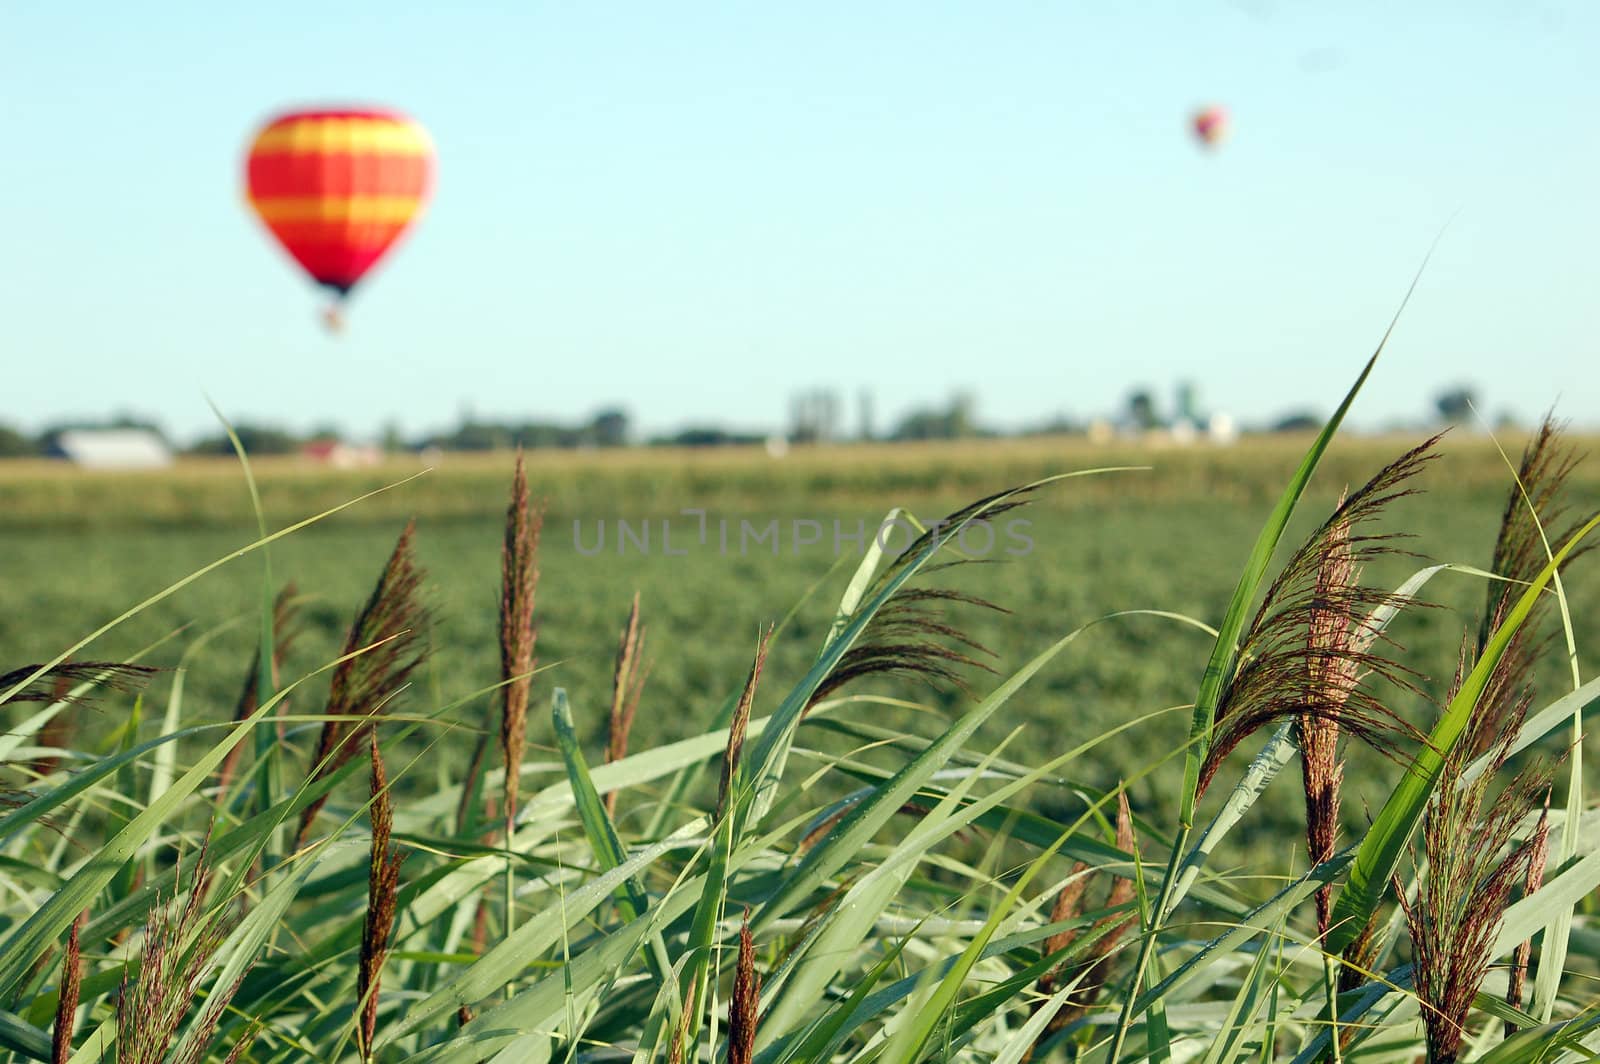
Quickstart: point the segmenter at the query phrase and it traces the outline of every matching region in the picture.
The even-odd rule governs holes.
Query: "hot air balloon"
[[[429,139],[422,127],[395,111],[371,109],[318,109],[284,114],[271,120],[258,133],[249,150],[246,165],[247,194],[251,206],[274,237],[314,281],[335,293],[326,318],[332,328],[338,326],[340,305],[363,277],[385,254],[421,213],[432,183],[433,153]]]
[[[1227,110],[1218,104],[1199,109],[1192,117],[1192,126],[1194,134],[1204,148],[1215,149],[1228,136],[1230,120]]]

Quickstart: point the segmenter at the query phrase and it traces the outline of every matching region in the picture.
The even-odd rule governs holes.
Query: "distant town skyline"
[[[1600,10],[1579,5],[1218,3],[1145,6],[808,5],[804,8],[494,5],[432,10],[368,4],[219,8],[191,3],[94,11],[24,3],[0,12],[0,109],[27,162],[5,172],[0,290],[8,387],[0,421],[28,429],[122,410],[154,418],[185,440],[215,431],[207,395],[232,419],[306,429],[328,422],[369,438],[393,421],[419,432],[451,426],[468,407],[481,417],[574,421],[617,405],[647,434],[695,424],[780,428],[797,393],[836,388],[851,419],[856,395],[870,392],[879,426],[970,392],[983,420],[1008,427],[1115,412],[1138,385],[1167,400],[1180,379],[1245,425],[1294,409],[1330,410],[1380,337],[1429,244],[1444,237],[1351,422],[1357,428],[1424,416],[1436,392],[1461,383],[1526,422],[1551,406],[1581,426],[1600,424],[1600,259],[1600,140],[1589,135],[1600,92],[1590,69]],[[342,337],[318,328],[320,300],[244,208],[241,155],[260,122],[281,108],[321,101],[390,103],[426,125],[438,149],[438,193],[415,230],[355,296]],[[1229,107],[1232,138],[1202,152],[1189,133],[1191,114],[1211,102]]]
[[[613,404],[565,420],[526,415],[487,419],[462,409],[453,424],[417,426],[390,420],[375,432],[360,432],[333,420],[305,426],[267,419],[229,421],[251,452],[280,453],[315,442],[344,442],[390,450],[419,449],[481,450],[515,446],[554,447],[768,443],[892,442],[996,436],[1087,434],[1091,439],[1172,430],[1180,440],[1234,441],[1238,434],[1310,430],[1322,425],[1330,411],[1315,407],[1289,407],[1262,419],[1238,420],[1230,410],[1209,405],[1192,381],[1179,381],[1166,396],[1151,387],[1130,390],[1120,410],[1058,415],[1024,423],[1003,423],[984,417],[972,393],[955,393],[942,402],[914,408],[893,422],[879,423],[870,392],[850,397],[821,388],[793,395],[787,420],[776,424],[752,424],[705,419],[668,426],[639,426],[625,407]],[[127,430],[152,431],[178,449],[232,455],[233,447],[220,420],[197,433],[177,433],[159,419],[125,410],[57,420],[33,431],[0,420],[0,458],[58,453],[62,436],[87,429],[87,436],[115,437]],[[1504,407],[1497,409],[1468,386],[1437,390],[1426,407],[1372,426],[1346,425],[1345,432],[1425,431],[1449,424],[1470,432],[1532,425]],[[854,399],[854,417],[844,413]]]

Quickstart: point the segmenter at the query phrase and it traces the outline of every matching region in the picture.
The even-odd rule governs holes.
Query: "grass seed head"
[[[430,615],[419,599],[423,573],[416,564],[413,545],[414,522],[409,522],[402,532],[368,600],[353,624],[342,651],[349,656],[335,668],[325,711],[329,718],[323,725],[309,776],[313,783],[336,771],[357,754],[362,734],[407,683],[428,653],[426,630]],[[303,844],[313,820],[327,799],[325,795],[312,802],[301,815],[297,841]]]
[[[503,810],[508,838],[515,819],[520,781],[520,768],[526,744],[527,715],[536,640],[534,613],[538,577],[537,554],[543,515],[530,505],[524,456],[518,451],[504,529],[499,627],[502,689],[501,750],[505,770]]]
[[[640,597],[637,590],[633,597],[628,618],[621,633],[613,675],[611,704],[607,722],[607,739],[605,759],[609,763],[626,758],[632,728],[648,670],[642,659],[646,633],[640,622]],[[613,790],[606,794],[604,801],[609,815],[614,817],[619,791]]]
[[[754,1047],[758,1024],[758,1013],[761,979],[755,968],[755,950],[749,923],[749,914],[747,910],[740,931],[738,956],[729,1014],[727,1064],[753,1064],[755,1057]]]
[[[363,927],[357,982],[359,1009],[357,1043],[363,1059],[369,1059],[376,1031],[381,971],[388,954],[389,942],[396,916],[400,871],[404,853],[394,853],[391,843],[393,816],[388,780],[375,729],[369,729],[369,754],[371,762],[371,796],[370,813],[372,826],[367,907]]]
[[[1550,795],[1547,790],[1543,808],[1532,838],[1526,877],[1522,895],[1526,897],[1536,892],[1542,884],[1548,856],[1549,810]],[[1532,938],[1523,940],[1516,948],[1508,985],[1506,1001],[1514,1008],[1520,1008],[1531,956]],[[1514,1022],[1506,1020],[1505,1034],[1508,1038],[1519,1029]]]
[[[1420,1000],[1430,1060],[1452,1064],[1459,1055],[1470,1011],[1494,957],[1493,946],[1513,890],[1527,880],[1535,849],[1535,838],[1518,841],[1514,833],[1533,811],[1533,795],[1549,787],[1548,767],[1537,761],[1493,793],[1524,719],[1528,702],[1522,698],[1510,713],[1496,720],[1491,712],[1475,713],[1467,729],[1495,729],[1488,770],[1467,779],[1473,745],[1466,734],[1449,751],[1423,819],[1422,848],[1428,866],[1413,901],[1398,890],[1413,948],[1416,992]]]
[[[745,737],[756,693],[773,634],[773,629],[771,625],[759,639],[753,662],[731,720],[728,739],[722,763],[715,819],[719,822],[726,813],[738,771]]]
[[[140,690],[160,670],[154,667],[120,662],[63,662],[52,666],[28,665],[0,675],[0,693],[18,688],[2,700],[0,704],[19,702],[65,702],[71,704],[87,704],[90,699],[71,696],[70,690],[82,684],[91,683],[124,693]]]
[[[1364,531],[1392,503],[1416,492],[1408,486],[1432,458],[1437,435],[1393,461],[1337,507],[1332,515],[1297,549],[1269,587],[1240,644],[1239,663],[1219,699],[1214,729],[1201,770],[1199,794],[1203,795],[1225,759],[1248,736],[1265,727],[1293,719],[1302,733],[1322,721],[1395,758],[1399,739],[1421,740],[1421,734],[1387,707],[1361,680],[1372,675],[1404,690],[1411,687],[1411,674],[1388,655],[1372,650],[1378,635],[1366,625],[1369,613],[1392,597],[1386,589],[1362,586],[1357,578],[1363,561],[1396,551],[1393,536]]]
[[[87,909],[72,923],[63,962],[62,976],[52,1033],[52,1064],[66,1064],[72,1054],[72,1035],[81,993],[83,969],[80,945],[80,932],[88,917]]]
[[[179,1027],[192,1008],[212,958],[227,936],[229,927],[219,908],[207,911],[205,901],[214,878],[205,845],[197,856],[187,898],[179,908],[156,897],[145,925],[140,959],[135,972],[125,965],[115,1016],[119,1064],[202,1064],[224,1014],[243,981],[244,972],[229,986],[212,986],[192,1027],[186,1051],[175,1057],[170,1055]],[[236,1059],[252,1036],[245,1035],[228,1059]],[[174,882],[182,880],[181,856]]]
[[[1313,602],[1306,628],[1307,650],[1306,705],[1344,706],[1359,681],[1359,642],[1370,640],[1360,617],[1352,617],[1343,607],[1360,578],[1349,541],[1350,531],[1348,520],[1331,525],[1315,580]],[[1305,713],[1295,722],[1301,757],[1308,857],[1312,867],[1332,857],[1337,840],[1344,766],[1339,752],[1340,728],[1338,713]],[[1325,938],[1329,931],[1332,906],[1332,885],[1324,885],[1314,896],[1319,937]]]

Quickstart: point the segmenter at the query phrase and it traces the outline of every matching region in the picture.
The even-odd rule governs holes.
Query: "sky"
[[[369,3],[82,5],[13,0],[0,7],[0,116],[9,146],[0,165],[0,419],[34,431],[55,420],[125,411],[156,418],[181,437],[215,431],[208,397],[235,422],[442,430],[462,417],[577,420],[619,405],[646,431],[702,423],[781,428],[794,393],[821,387],[872,395],[880,430],[907,411],[973,392],[980,420],[1001,426],[1114,412],[1140,384],[1167,402],[1178,380],[1194,380],[1203,406],[1248,422],[1293,409],[1331,410],[1383,333],[1431,244],[1439,243],[1352,420],[1366,427],[1425,416],[1443,386],[1473,385],[1487,413],[1535,417],[1550,405],[1582,425],[1599,421],[1600,304],[1600,80],[1593,75],[1600,7],[1516,2],[1318,3],[1208,0],[1162,3]],[[257,127],[277,110],[332,101],[399,107],[429,129],[439,157],[435,197],[416,227],[355,293],[343,336],[319,328],[320,297],[251,217],[242,194],[242,155]],[[1219,152],[1199,151],[1186,124],[1197,106],[1227,105],[1234,134]]]

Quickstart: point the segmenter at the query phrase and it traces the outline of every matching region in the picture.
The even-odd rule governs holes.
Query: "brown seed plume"
[[[372,725],[375,716],[387,710],[394,696],[405,686],[428,652],[425,631],[430,612],[418,600],[423,573],[416,564],[413,546],[414,522],[407,523],[368,601],[357,616],[344,645],[343,655],[354,655],[335,667],[325,712],[329,719],[324,723],[311,764],[310,782],[317,782],[336,771],[357,754],[362,736]],[[302,813],[296,843],[303,846],[311,825],[326,800],[326,795],[313,801]]]
[[[533,618],[538,577],[537,554],[543,515],[530,506],[524,456],[518,452],[508,507],[502,553],[502,579],[499,621],[503,708],[501,720],[501,749],[504,768],[504,811],[506,838],[511,839],[517,809],[521,765],[526,743],[527,716],[536,637]]]
[[[1074,1005],[1074,1012],[1080,1015],[1092,1008],[1114,965],[1117,944],[1136,920],[1134,914],[1127,912],[1110,912],[1097,922],[1095,929],[1105,931],[1090,949],[1090,968],[1084,984],[1084,1001]],[[1117,848],[1131,854],[1137,845],[1126,790],[1118,793]],[[1131,874],[1119,876],[1113,880],[1107,896],[1106,906],[1110,909],[1117,909],[1128,904],[1134,898],[1135,888]]]
[[[1324,713],[1304,712],[1295,724],[1301,758],[1309,862],[1313,867],[1329,859],[1334,853],[1338,833],[1343,767],[1339,751],[1340,733],[1339,714],[1358,682],[1359,654],[1370,637],[1362,628],[1363,620],[1342,608],[1358,583],[1359,571],[1353,561],[1348,521],[1331,526],[1316,577],[1306,631],[1307,647],[1306,706],[1323,705],[1331,711]],[[1332,885],[1325,885],[1314,895],[1319,938],[1327,938],[1332,908]]]
[[[975,654],[993,658],[993,652],[941,617],[946,606],[963,605],[1009,614],[1005,608],[973,595],[944,588],[902,588],[881,607],[854,647],[847,651],[811,696],[807,709],[851,683],[871,675],[894,675],[917,679],[935,686],[945,685],[971,693],[960,669],[973,668],[992,674],[995,670]]]
[[[606,763],[614,762],[626,758],[631,731],[649,668],[643,664],[645,632],[640,623],[640,596],[635,591],[628,618],[621,633],[613,677],[611,706],[607,726]],[[619,791],[613,790],[606,794],[604,801],[608,814],[614,817]]]
[[[1024,1057],[1024,1061],[1031,1061],[1048,1041],[1070,1024],[1088,1014],[1093,1008],[1116,960],[1117,945],[1137,918],[1132,913],[1112,911],[1102,916],[1094,924],[1095,939],[1090,944],[1086,958],[1058,965],[1038,981],[1040,1003],[1054,992],[1058,984],[1082,977],[1082,983],[1048,1022]],[[1058,894],[1051,915],[1051,922],[1073,919],[1083,912],[1084,894],[1094,873],[1085,873],[1086,865],[1075,861],[1068,880]],[[1137,844],[1130,805],[1125,790],[1119,792],[1116,826],[1116,844],[1119,850],[1132,854]],[[1105,909],[1115,910],[1127,905],[1134,898],[1135,888],[1130,874],[1111,877],[1105,900]],[[1044,953],[1049,955],[1067,947],[1076,939],[1078,932],[1068,929],[1054,934],[1045,940]]]
[[[23,702],[50,702],[63,701],[72,704],[85,704],[89,699],[70,697],[70,690],[80,684],[94,683],[119,692],[132,692],[140,689],[160,670],[155,667],[116,662],[63,662],[40,671],[40,665],[27,665],[0,675],[0,694],[20,684],[24,686],[4,699],[4,703]]]
[[[758,685],[774,629],[770,625],[766,632],[760,637],[750,671],[732,718],[721,771],[715,819],[719,823],[727,812],[742,753],[742,749]]]
[[[1381,752],[1395,757],[1398,738],[1420,741],[1423,736],[1357,681],[1368,674],[1402,689],[1411,688],[1410,673],[1389,657],[1372,651],[1375,634],[1364,629],[1362,619],[1391,596],[1386,589],[1362,586],[1352,578],[1364,561],[1393,551],[1392,536],[1362,531],[1390,504],[1415,492],[1408,484],[1432,458],[1437,435],[1398,458],[1341,503],[1327,521],[1300,546],[1275,578],[1241,640],[1238,666],[1221,693],[1212,737],[1201,769],[1199,794],[1203,795],[1228,754],[1256,730],[1292,719],[1302,731],[1308,719],[1331,719],[1342,733],[1352,736]],[[1327,638],[1342,622],[1347,635],[1324,646],[1313,629],[1319,627]],[[1350,565],[1352,579],[1346,584],[1333,579],[1341,566]],[[1321,686],[1313,691],[1307,676],[1319,677]]]
[[[1549,821],[1548,817],[1550,796],[1547,792],[1541,814],[1532,838],[1526,878],[1524,884],[1524,897],[1534,894],[1542,885],[1549,849]],[[1521,1007],[1526,978],[1531,957],[1532,941],[1531,937],[1518,944],[1514,953],[1506,1000],[1514,1008]],[[1518,1029],[1518,1025],[1508,1019],[1505,1025],[1505,1036],[1509,1039]]]
[[[740,943],[729,1015],[727,1064],[753,1064],[761,981],[755,969],[755,952],[747,910],[740,932]]]
[[[80,932],[87,920],[89,910],[85,910],[72,924],[64,959],[62,977],[52,1034],[52,1064],[65,1064],[71,1058],[73,1029],[80,998],[83,970],[80,946]]]
[[[1085,893],[1092,877],[1088,873],[1089,866],[1080,860],[1072,865],[1067,879],[1058,892],[1053,904],[1049,920],[1053,924],[1077,919],[1082,914]],[[1078,933],[1075,928],[1067,928],[1054,933],[1046,938],[1043,945],[1043,953],[1048,956],[1064,949],[1074,941]],[[1037,981],[1037,988],[1041,996],[1046,997],[1054,993],[1062,969],[1058,964]]]
[[[76,726],[66,710],[75,706],[93,705],[91,697],[70,695],[73,688],[85,683],[94,683],[118,692],[132,692],[140,689],[160,670],[154,667],[114,662],[64,662],[44,669],[38,665],[29,665],[0,675],[0,695],[14,687],[22,686],[8,697],[0,699],[0,704],[28,702],[67,703],[42,728],[38,737],[40,745],[49,748],[65,748],[70,742]],[[55,771],[59,763],[58,757],[51,756],[36,759],[28,763],[28,770],[36,776],[45,776]]]
[[[405,854],[394,852],[391,843],[393,816],[387,776],[374,728],[368,731],[371,766],[371,849],[369,859],[369,890],[361,944],[357,984],[359,1009],[356,1037],[362,1059],[369,1059],[376,1031],[381,972],[387,956],[396,914],[400,869]]]
[[[972,668],[991,673],[996,671],[982,659],[994,653],[944,618],[947,607],[966,606],[1007,614],[1011,611],[982,598],[952,589],[903,585],[881,607],[853,645],[818,686],[808,701],[807,710],[848,684],[871,675],[892,675],[917,679],[934,686],[950,686],[971,694],[960,670]],[[949,545],[951,530],[978,518],[989,521],[1026,504],[1026,489],[983,498],[935,523],[883,569],[862,599],[869,600],[912,564]],[[972,563],[968,558],[926,565],[919,575],[930,576],[949,568]]]
[[[1413,902],[1398,890],[1413,948],[1416,992],[1421,1004],[1430,1061],[1453,1064],[1459,1054],[1471,1007],[1493,960],[1494,943],[1513,889],[1528,880],[1535,847],[1534,838],[1517,841],[1513,832],[1533,810],[1533,794],[1548,788],[1548,768],[1540,762],[1519,774],[1494,794],[1492,786],[1509,759],[1529,703],[1525,696],[1501,719],[1480,710],[1467,722],[1467,733],[1450,749],[1423,819],[1422,847],[1428,866]],[[1471,750],[1484,744],[1477,732],[1492,728],[1489,769],[1468,780],[1465,773],[1472,760]]]
[[[188,1050],[176,1058],[168,1057],[180,1026],[195,1002],[203,974],[230,929],[216,911],[206,912],[204,901],[213,879],[205,848],[201,849],[187,899],[174,914],[172,903],[156,899],[144,928],[143,953],[135,969],[125,967],[116,1009],[118,1064],[199,1064],[204,1060],[224,1013],[243,980],[243,974],[229,986],[212,986],[193,1028],[195,1035]],[[227,1059],[236,1060],[252,1036],[247,1033]],[[181,857],[175,882],[182,879]]]
[[[49,750],[63,750],[68,748],[78,727],[69,704],[64,706],[49,718],[38,732],[38,745]],[[52,754],[28,762],[28,772],[38,779],[52,774],[59,765],[60,759]],[[57,678],[53,685],[53,701],[63,701],[70,693],[72,684],[66,678]]]
[[[698,1006],[699,987],[696,982],[689,986],[686,1001],[673,1034],[668,1053],[668,1064],[683,1064],[687,1047],[689,1029]]]
[[[1563,441],[1564,425],[1547,416],[1523,453],[1513,485],[1509,488],[1490,569],[1505,580],[1489,582],[1484,610],[1470,662],[1476,660],[1531,581],[1542,571],[1552,553],[1559,552],[1593,513],[1583,511],[1576,520],[1567,521],[1571,508],[1566,485],[1579,459]],[[1514,710],[1514,704],[1530,689],[1535,663],[1543,657],[1553,638],[1544,625],[1556,596],[1545,593],[1539,599],[1506,648],[1479,702],[1480,710],[1496,720]],[[1474,759],[1487,753],[1496,729],[1483,728],[1470,752]],[[1581,544],[1568,557],[1564,570],[1590,550],[1593,544]]]
[[[1519,598],[1525,585],[1539,574],[1551,553],[1558,552],[1593,514],[1585,511],[1574,520],[1566,520],[1572,508],[1565,488],[1580,458],[1564,441],[1565,424],[1547,415],[1524,451],[1517,470],[1517,480],[1508,491],[1493,554],[1491,571],[1508,579],[1488,584],[1486,605],[1478,638],[1479,653],[1487,642],[1505,609]],[[1589,545],[1578,546],[1574,554],[1586,553]],[[1518,677],[1525,675],[1525,669],[1518,668]]]

